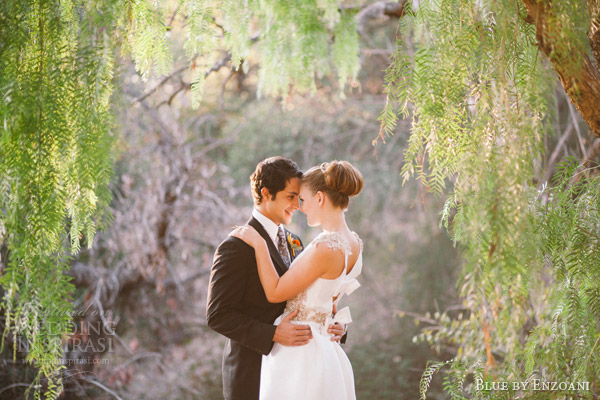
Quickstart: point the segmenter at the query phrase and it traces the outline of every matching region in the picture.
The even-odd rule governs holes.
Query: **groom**
[[[274,304],[268,302],[259,279],[254,250],[238,238],[228,237],[217,247],[211,271],[206,311],[208,327],[227,337],[223,358],[223,392],[225,400],[258,400],[262,355],[268,355],[275,341],[285,346],[300,346],[306,344],[312,337],[310,326],[292,324],[290,320],[298,311],[286,316],[277,327],[272,323],[284,310],[286,302]],[[290,264],[302,249],[302,243],[298,237],[286,231],[282,225],[290,223],[294,212],[299,209],[298,193],[302,173],[294,162],[282,157],[271,157],[260,162],[250,178],[255,207],[248,224],[255,228],[267,243],[272,261],[280,276],[286,272]],[[344,331],[341,325],[330,325],[329,330],[338,341]]]

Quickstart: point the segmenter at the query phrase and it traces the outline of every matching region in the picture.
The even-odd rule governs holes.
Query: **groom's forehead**
[[[284,189],[284,191],[292,192],[296,194],[299,194],[297,193],[299,190],[300,186],[300,182],[299,178],[291,178],[286,182],[286,186]]]
[[[295,182],[291,179],[286,182],[286,184],[285,188],[277,193],[277,195],[282,194],[286,196],[294,195],[297,196],[299,195],[299,182]]]

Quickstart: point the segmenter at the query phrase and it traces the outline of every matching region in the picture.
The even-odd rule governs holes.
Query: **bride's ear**
[[[317,196],[318,205],[321,206],[323,205],[325,200],[325,196],[323,192],[319,191],[318,190],[316,194]]]

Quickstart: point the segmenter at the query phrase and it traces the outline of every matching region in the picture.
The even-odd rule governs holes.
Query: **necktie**
[[[278,241],[278,250],[280,255],[286,266],[287,267],[289,267],[290,263],[290,257],[289,252],[287,247],[287,243],[285,237],[282,227],[279,227],[277,235]]]

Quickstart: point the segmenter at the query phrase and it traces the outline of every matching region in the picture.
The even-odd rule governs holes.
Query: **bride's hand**
[[[253,227],[248,225],[236,227],[233,231],[228,234],[231,236],[236,237],[240,239],[249,245],[256,249],[260,245],[265,243],[264,239],[260,235]]]

